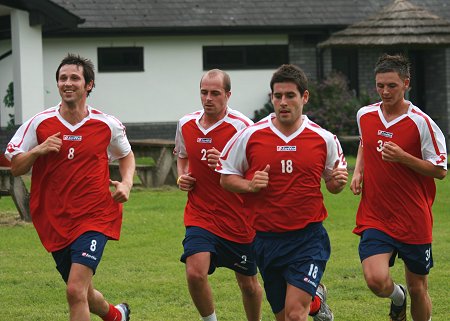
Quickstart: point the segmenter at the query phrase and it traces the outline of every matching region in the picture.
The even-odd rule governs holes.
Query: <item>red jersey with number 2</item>
[[[203,110],[185,116],[179,122],[176,137],[176,145],[175,150],[179,157],[189,159],[189,171],[196,180],[194,189],[188,192],[188,198],[184,215],[184,226],[195,226],[203,228],[225,239],[240,243],[250,243],[254,237],[254,230],[250,227],[247,214],[244,210],[240,195],[227,191],[220,186],[220,174],[208,167],[206,151],[214,147],[219,151],[222,151],[227,142],[235,133],[253,123],[250,119],[239,112],[228,108],[226,116],[210,128],[206,129],[202,128],[199,121],[203,114]]]

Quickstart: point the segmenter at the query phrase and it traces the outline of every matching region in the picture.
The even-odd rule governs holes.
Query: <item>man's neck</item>
[[[85,103],[81,104],[68,104],[63,102],[59,111],[62,118],[72,125],[75,125],[81,122],[89,114],[88,109]]]
[[[287,137],[291,135],[297,131],[302,125],[304,120],[302,116],[300,116],[295,123],[289,125],[281,123],[276,117],[272,118],[272,122],[275,128],[277,128],[281,133]]]
[[[409,103],[405,100],[404,99],[398,103],[394,105],[388,105],[382,104],[381,107],[383,114],[383,115],[388,122],[404,114],[406,114],[409,108]]]
[[[209,115],[205,113],[204,112],[202,116],[200,119],[200,124],[204,129],[208,129],[210,127],[214,125],[221,120],[226,116],[227,110],[225,109],[224,111],[218,114],[214,115]]]

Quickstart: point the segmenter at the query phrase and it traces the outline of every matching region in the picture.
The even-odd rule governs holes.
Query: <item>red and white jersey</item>
[[[389,122],[385,120],[380,107],[381,102],[361,108],[357,114],[357,118],[363,149],[364,168],[362,198],[357,212],[355,234],[361,234],[365,229],[375,228],[384,232],[399,241],[411,244],[419,244],[432,243],[432,206],[435,196],[436,188],[433,178],[422,175],[399,163],[383,161],[381,152],[384,142],[392,141],[411,155],[447,169],[447,156],[444,135],[432,119],[411,103],[407,113]]]
[[[267,188],[262,189],[256,193],[243,193],[245,207],[249,207],[252,218],[252,224],[256,231],[269,232],[283,232],[301,229],[313,222],[322,222],[327,216],[327,211],[324,205],[321,190],[321,178],[328,178],[337,160],[343,168],[347,164],[337,137],[311,121],[304,114],[301,127],[294,133],[288,137],[281,133],[273,124],[272,120],[276,114],[272,114],[237,134],[228,144],[222,153],[217,169],[220,173],[239,175],[249,180],[253,178],[255,171],[260,171],[270,164],[269,183]]]
[[[184,214],[184,226],[195,226],[203,228],[225,239],[240,243],[250,243],[254,237],[254,231],[249,225],[247,215],[244,211],[241,196],[223,189],[220,185],[220,174],[208,167],[206,151],[212,148],[222,151],[229,139],[237,132],[253,123],[250,119],[237,111],[227,108],[227,113],[224,118],[208,129],[202,128],[199,121],[203,114],[203,110],[189,114],[180,119],[177,129],[175,143],[175,153],[181,158],[188,158],[189,171],[196,180],[194,189],[188,192],[188,198]]]
[[[31,217],[40,238],[45,248],[51,252],[64,248],[86,231],[98,231],[113,239],[119,239],[122,220],[122,205],[113,201],[109,187],[109,172],[108,161],[124,157],[130,152],[131,148],[125,133],[125,127],[115,118],[92,108],[88,106],[89,115],[76,125],[71,125],[60,116],[59,105],[48,109],[36,115],[21,126],[8,144],[5,155],[9,160],[15,155],[29,151],[46,140],[50,136],[59,132],[62,143],[59,153],[51,153],[38,157],[33,165],[31,183],[30,207]]]

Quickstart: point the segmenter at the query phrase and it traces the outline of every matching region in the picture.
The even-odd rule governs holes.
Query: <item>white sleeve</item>
[[[336,136],[331,134],[332,135],[328,135],[326,140],[327,144],[327,156],[325,168],[323,175],[322,175],[325,180],[328,180],[335,165],[336,161],[339,161],[338,168],[347,168],[347,164],[342,148],[338,139]]]
[[[249,132],[245,129],[240,130],[228,141],[222,152],[220,157],[218,167],[215,169],[219,172],[223,174],[232,174],[241,176],[245,176],[244,175],[248,168],[248,164],[246,154],[246,149],[247,143],[250,137]]]
[[[180,158],[187,158],[187,152],[186,150],[184,138],[182,134],[181,127],[181,121],[179,121],[177,125],[176,133],[175,138],[175,143],[174,154],[178,156]]]
[[[131,151],[131,146],[126,135],[126,129],[124,125],[118,120],[111,116],[107,116],[113,119],[110,123],[111,127],[111,135],[112,133],[111,141],[108,147],[108,155],[109,161],[113,161],[124,157],[128,155]]]
[[[38,145],[37,137],[36,132],[36,124],[32,121],[36,118],[33,118],[21,125],[8,144],[6,149],[5,156],[7,159],[11,160],[13,156],[22,153],[27,152],[33,148]]]
[[[430,118],[428,118],[430,127],[427,123],[423,122],[424,126],[423,124],[419,129],[421,138],[421,144],[422,158],[428,161],[437,166],[440,166],[447,170],[447,154],[446,147],[445,138],[442,132],[435,122]]]

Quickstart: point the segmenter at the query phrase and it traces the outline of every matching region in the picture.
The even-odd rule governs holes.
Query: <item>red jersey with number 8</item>
[[[116,118],[89,107],[89,115],[78,124],[72,125],[65,121],[59,113],[59,105],[38,114],[21,126],[8,145],[5,156],[10,159],[15,155],[29,151],[46,140],[50,136],[60,132],[58,137],[63,141],[59,153],[51,153],[38,157],[34,163],[32,170],[30,201],[30,210],[33,222],[44,247],[51,252],[61,249],[67,246],[80,235],[88,231],[98,231],[113,239],[119,239],[122,219],[122,205],[112,199],[109,187],[109,161],[124,157],[130,152],[131,148],[125,133],[125,128]]]

